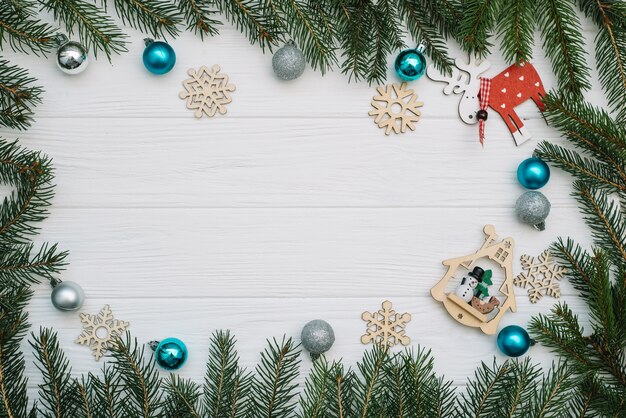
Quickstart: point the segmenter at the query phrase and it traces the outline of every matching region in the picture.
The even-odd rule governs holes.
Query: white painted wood
[[[58,189],[51,215],[37,240],[57,242],[71,253],[64,279],[80,282],[88,296],[83,311],[95,313],[107,302],[119,318],[130,321],[132,331],[141,341],[176,336],[187,342],[192,358],[181,374],[201,380],[211,330],[230,327],[237,336],[243,364],[253,366],[266,337],[297,334],[307,320],[322,317],[334,326],[338,341],[329,356],[354,364],[364,350],[358,339],[365,329],[359,314],[389,298],[397,309],[414,315],[407,329],[414,343],[432,347],[437,370],[461,386],[481,361],[502,360],[493,338],[455,323],[427,291],[444,273],[440,260],[473,251],[482,242],[482,225],[493,222],[500,234],[514,236],[519,254],[539,255],[558,235],[571,236],[587,246],[591,241],[570,194],[570,178],[555,169],[550,184],[543,191],[554,204],[546,231],[538,232],[516,221],[512,207],[523,190],[514,177],[517,164],[530,155],[539,138],[559,141],[558,133],[546,125],[534,105],[527,103],[517,109],[536,139],[517,149],[503,122],[493,114],[488,123],[485,149],[479,146],[476,126],[465,126],[457,117],[457,98],[443,96],[442,85],[423,78],[411,85],[425,102],[416,132],[386,138],[367,115],[375,86],[350,83],[338,71],[322,77],[308,68],[302,78],[285,84],[272,75],[270,58],[227,25],[220,36],[202,43],[189,33],[172,42],[179,58],[175,70],[163,77],[150,76],[141,64],[142,36],[129,29],[133,40],[129,54],[114,57],[112,66],[100,58],[78,77],[63,76],[51,60],[2,51],[7,58],[28,68],[46,89],[45,102],[37,108],[37,123],[27,132],[0,131],[4,138],[19,137],[24,146],[50,154],[55,160]],[[227,116],[196,120],[178,97],[187,68],[218,63],[237,86]],[[87,348],[72,343],[81,330],[77,313],[59,313],[50,306],[48,287],[40,285],[30,308],[33,327],[55,327],[77,373],[98,370]],[[535,305],[529,304],[523,289],[517,289],[519,312],[505,316],[502,325],[525,324],[534,313],[548,312],[554,300],[546,297]],[[534,62],[547,87],[555,86],[549,63],[539,50]],[[567,281],[562,296],[585,319],[585,310]],[[529,354],[540,364],[549,364],[554,357],[538,346]],[[594,72],[594,89],[586,96],[599,106],[605,103]],[[29,356],[28,376],[33,387],[41,379]],[[498,52],[491,57],[493,75],[505,67]],[[587,50],[592,52],[594,31],[586,22]]]

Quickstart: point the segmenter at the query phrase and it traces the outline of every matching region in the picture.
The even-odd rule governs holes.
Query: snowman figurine
[[[481,267],[475,266],[473,271],[468,273],[468,276],[463,278],[459,286],[455,289],[455,294],[465,301],[469,304],[474,296],[474,289],[478,286],[479,282],[482,282],[482,278],[484,271]]]

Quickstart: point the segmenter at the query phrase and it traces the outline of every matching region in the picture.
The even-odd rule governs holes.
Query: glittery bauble
[[[87,52],[84,46],[77,42],[69,41],[60,46],[57,52],[57,65],[65,74],[74,75],[81,73],[87,68],[89,61]]]
[[[544,221],[546,219],[550,212],[551,205],[549,201],[541,192],[535,191],[527,191],[518,198],[515,207],[518,218],[524,223],[531,225],[540,230],[546,229]]]
[[[81,286],[74,282],[70,281],[64,281],[54,285],[51,295],[51,301],[55,308],[64,311],[74,311],[80,309],[85,299],[85,295]]]
[[[396,58],[394,67],[397,74],[402,80],[411,81],[418,79],[424,74],[427,64],[423,52],[423,45],[415,49],[410,49],[402,51]]]
[[[511,325],[502,329],[497,336],[497,344],[501,352],[506,355],[512,357],[518,357],[526,353],[529,348],[532,344],[532,341],[529,335],[525,329],[516,325]]]
[[[289,42],[284,46],[278,50],[277,50],[272,59],[272,63],[273,69],[277,77],[283,80],[290,80],[298,78],[304,72],[306,64],[305,58],[302,52],[297,48],[293,42]]]
[[[334,332],[330,324],[323,320],[316,319],[309,322],[305,325],[301,333],[301,340],[303,347],[311,353],[311,355],[316,356],[320,355],[329,350],[332,346],[335,340]]]
[[[542,160],[539,158],[533,157],[525,160],[518,166],[517,175],[518,180],[523,187],[533,190],[538,189],[544,186],[548,183],[550,176],[550,170],[548,165]]]
[[[180,340],[176,338],[168,338],[159,342],[155,350],[155,358],[158,365],[167,370],[176,370],[182,367],[186,362],[188,355],[188,351],[186,345]]]
[[[174,49],[167,43],[159,41],[154,41],[150,39],[145,39],[146,47],[143,53],[143,62],[146,68],[153,74],[161,75],[169,72],[174,66],[176,62],[176,55]]]

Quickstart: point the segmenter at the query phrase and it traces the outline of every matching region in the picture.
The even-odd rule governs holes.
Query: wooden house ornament
[[[513,260],[514,240],[508,237],[499,241],[493,225],[486,225],[483,230],[486,236],[485,241],[481,248],[474,253],[459,257],[444,260],[443,265],[447,267],[447,272],[443,277],[431,290],[432,297],[436,300],[442,302],[449,314],[457,321],[467,326],[480,328],[486,334],[491,335],[495,334],[499,323],[505,313],[509,310],[513,312],[517,311],[513,283]],[[482,309],[476,302],[475,296],[469,303],[454,292],[445,293],[447,285],[460,268],[469,271],[476,268],[479,260],[485,258],[494,261],[504,272],[504,281],[498,289],[506,298],[501,302],[495,298],[486,305],[492,305],[487,309]],[[496,311],[495,315],[486,315],[485,310]]]

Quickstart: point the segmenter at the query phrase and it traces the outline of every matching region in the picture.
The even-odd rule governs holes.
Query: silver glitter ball
[[[518,198],[515,208],[518,218],[524,223],[531,225],[540,230],[545,230],[545,220],[549,214],[551,206],[549,201],[541,192],[535,191],[527,191]]]
[[[308,322],[303,329],[301,335],[301,340],[303,347],[311,353],[312,357],[318,356],[329,350],[332,346],[335,340],[334,332],[330,324],[323,320],[318,319]]]
[[[87,68],[89,61],[87,51],[83,45],[77,42],[69,41],[60,46],[57,53],[57,65],[65,74],[74,75],[81,73]]]
[[[70,281],[62,281],[53,288],[51,295],[51,301],[55,308],[64,311],[74,311],[80,309],[85,299],[85,295],[81,286],[74,282]]]
[[[302,52],[297,48],[293,42],[289,42],[275,53],[272,59],[272,63],[273,69],[277,77],[283,80],[290,80],[298,78],[304,72],[306,64],[305,58]]]

